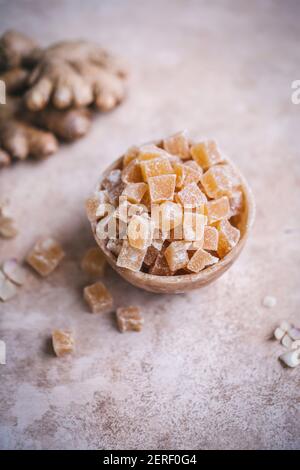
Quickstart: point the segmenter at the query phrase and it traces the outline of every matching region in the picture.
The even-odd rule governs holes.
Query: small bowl
[[[133,285],[144,290],[156,293],[167,294],[178,294],[203,287],[214,281],[227,271],[232,264],[236,261],[244,246],[255,218],[255,203],[252,192],[243,176],[233,163],[227,157],[225,162],[232,166],[232,167],[240,178],[241,182],[241,187],[244,197],[244,207],[242,212],[238,217],[237,225],[241,232],[241,236],[237,245],[222,259],[210,267],[206,268],[198,273],[169,276],[159,276],[146,273],[140,271],[136,272],[123,268],[117,266],[115,257],[110,251],[106,249],[105,240],[99,240],[96,234],[96,224],[91,224],[93,233],[96,241],[103,252],[107,261],[110,265],[120,276]],[[120,157],[104,171],[100,183],[112,170],[122,168],[122,161],[123,157]]]

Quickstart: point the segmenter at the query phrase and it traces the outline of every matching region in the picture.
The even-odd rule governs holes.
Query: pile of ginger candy
[[[244,203],[240,179],[232,165],[228,162],[213,140],[205,140],[198,142],[191,142],[187,137],[185,132],[181,132],[154,144],[148,144],[138,147],[131,147],[122,158],[122,168],[112,170],[102,181],[91,198],[87,199],[86,208],[88,217],[102,246],[116,257],[116,263],[119,267],[160,276],[169,276],[196,273],[216,263],[227,255],[237,244],[240,238],[240,231],[237,227]]]

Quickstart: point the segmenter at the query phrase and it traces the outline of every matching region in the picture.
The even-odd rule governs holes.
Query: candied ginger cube
[[[229,201],[227,196],[224,196],[220,198],[215,200],[208,201],[206,206],[209,224],[211,224],[218,221],[223,219],[227,219],[231,216],[230,207]]]
[[[188,241],[199,241],[203,239],[204,233],[204,228],[207,222],[207,217],[202,214],[195,212],[187,211],[187,209],[184,213],[183,229],[184,239]]]
[[[61,357],[71,353],[74,351],[74,339],[71,332],[70,331],[62,330],[57,330],[59,329],[52,331],[52,343],[54,351],[57,357]]]
[[[210,226],[205,226],[204,229],[204,236],[203,249],[206,250],[213,251],[217,251],[218,245],[218,240],[219,234],[218,230],[214,227]]]
[[[126,152],[123,157],[123,168],[125,168],[130,162],[138,157],[139,152],[139,148],[136,146],[131,146]]]
[[[142,146],[139,148],[138,160],[143,161],[147,160],[156,159],[163,156],[166,157],[168,154],[162,149],[153,144],[146,144]]]
[[[152,177],[162,175],[174,174],[174,171],[172,166],[168,158],[169,157],[161,157],[159,158],[142,161],[140,163],[142,173],[144,181],[147,182],[150,177]]]
[[[181,131],[171,136],[166,139],[164,139],[163,144],[165,150],[169,153],[174,155],[178,155],[183,160],[190,158],[189,142],[188,140],[186,131]]]
[[[211,140],[206,141],[202,142],[192,145],[191,150],[191,154],[194,160],[205,170],[214,165],[222,162],[223,158],[219,149],[215,141]]]
[[[189,261],[187,265],[188,270],[197,273],[204,269],[205,267],[209,266],[218,262],[218,258],[213,256],[212,255],[201,248],[197,250]]]
[[[147,248],[142,250],[135,248],[129,244],[128,240],[124,240],[122,246],[122,247],[117,260],[117,266],[128,269],[132,271],[139,271],[141,268],[146,254]]]
[[[201,179],[201,182],[207,195],[212,198],[218,198],[226,195],[230,196],[233,190],[238,183],[237,179],[233,179],[233,170],[227,165],[218,165],[212,167],[204,173]]]
[[[124,169],[123,167],[121,178],[124,184],[132,183],[136,183],[144,181],[143,180],[140,164],[140,163],[137,159],[133,159]]]
[[[171,271],[163,252],[160,252],[157,257],[154,264],[150,267],[149,272],[149,274],[160,276],[171,276],[175,273]]]
[[[139,332],[142,328],[144,321],[139,307],[133,306],[126,307],[122,307],[117,309],[116,314],[118,327],[120,332],[133,331]]]
[[[130,221],[128,225],[127,233],[129,244],[133,247],[142,250],[146,249],[151,243],[153,236],[154,226],[150,218],[141,216],[133,216]]]
[[[65,255],[63,250],[59,243],[52,238],[44,238],[46,239],[41,239],[35,244],[33,248],[27,256],[26,260],[29,265],[42,276],[46,276],[53,272],[59,264]]]
[[[199,188],[196,183],[191,183],[183,188],[183,189],[176,194],[176,200],[181,203],[183,207],[195,208],[203,205],[207,200],[206,196],[202,192]]]
[[[234,216],[239,214],[242,210],[243,206],[243,195],[242,191],[238,190],[236,191],[234,191],[229,198],[230,210],[230,216]]]
[[[144,264],[149,267],[150,266],[154,264],[159,253],[159,251],[154,245],[150,245],[147,250],[144,260]]]
[[[220,258],[222,258],[231,251],[234,246],[236,246],[240,238],[240,231],[236,228],[230,224],[229,220],[223,220],[217,223],[217,228],[219,232],[219,236],[218,247],[217,251]]]
[[[183,184],[185,186],[191,183],[198,183],[200,180],[203,172],[202,171],[201,167],[198,166],[198,168],[194,168],[186,163],[185,165],[184,163],[184,170],[185,176]]]
[[[142,199],[144,195],[147,190],[147,184],[142,182],[138,183],[133,183],[127,184],[125,188],[122,193],[122,196],[126,197],[131,203],[139,203]]]
[[[100,217],[104,216],[105,214],[105,210],[99,211],[99,205],[101,209],[106,207],[105,206],[109,201],[108,192],[105,190],[99,190],[101,191],[96,191],[92,197],[88,198],[85,205],[86,209],[87,216],[90,222],[95,222]]]
[[[171,201],[167,201],[155,207],[154,206],[151,216],[155,223],[156,227],[159,227],[163,233],[168,233],[172,229],[182,224],[183,213],[181,204],[176,203]]]
[[[112,296],[108,290],[103,283],[99,281],[95,283],[84,288],[84,298],[88,304],[90,308],[92,313],[107,313],[111,311],[113,307],[113,300]]]
[[[121,250],[122,245],[122,241],[118,239],[111,239],[107,241],[106,248],[110,251],[116,256],[118,256]]]
[[[149,189],[150,197],[152,203],[157,203],[169,200],[173,200],[175,188],[176,178],[176,174],[166,175],[156,176],[150,177],[148,181],[149,185]]]
[[[185,267],[189,261],[188,253],[187,252],[187,247],[188,247],[186,243],[182,241],[174,241],[167,247],[164,254],[168,264],[171,271],[176,271]]]
[[[172,162],[172,164],[174,171],[176,175],[176,187],[177,189],[181,189],[183,186],[184,181],[186,173],[185,172],[185,167],[183,163],[176,161],[174,162]]]
[[[11,299],[12,298],[17,294],[17,286],[0,270],[0,299],[4,302]]]
[[[86,272],[88,275],[96,277],[103,276],[106,265],[106,261],[102,251],[101,252],[100,248],[95,246],[90,248],[85,254],[81,262],[81,266],[82,270]]]

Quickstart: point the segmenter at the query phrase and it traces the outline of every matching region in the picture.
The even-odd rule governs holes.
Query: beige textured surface
[[[299,271],[299,205],[300,190],[299,129],[300,107],[291,103],[291,81],[299,78],[300,57],[299,2],[243,1],[216,2],[182,1],[23,1],[0,1],[0,32],[13,26],[41,38],[44,43],[60,38],[81,36],[98,41],[126,57],[132,65],[131,92],[128,101],[115,112],[97,119],[90,135],[74,146],[62,148],[58,155],[42,164],[22,163],[0,173],[0,193],[9,197],[20,227],[20,235],[13,241],[0,242],[0,260],[16,255],[21,258],[39,235],[50,233],[63,242],[67,256],[61,267],[46,281],[32,275],[17,299],[0,305],[1,337],[7,343],[7,366],[1,366],[0,448],[133,448],[203,448],[300,448],[300,369],[285,370],[276,359],[283,347],[267,339],[279,320],[288,319],[300,322]],[[166,135],[182,128],[188,128],[194,137],[204,134],[216,137],[248,178],[257,199],[257,217],[252,237],[238,262],[219,280],[205,289],[179,296],[152,295],[131,287],[110,271],[106,280],[116,298],[116,306],[133,303],[141,304],[146,318],[143,333],[121,335],[116,329],[113,317],[88,314],[81,292],[88,280],[80,270],[79,260],[93,241],[83,210],[83,202],[104,167],[130,145]],[[54,327],[73,327],[77,337],[76,357],[61,360],[53,357],[47,338]],[[274,310],[261,307],[262,298],[267,294],[276,296],[278,301]]]

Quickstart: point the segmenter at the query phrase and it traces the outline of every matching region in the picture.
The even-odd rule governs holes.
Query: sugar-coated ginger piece
[[[217,198],[221,197],[225,195],[230,196],[235,188],[238,186],[239,182],[232,169],[229,165],[217,165],[209,168],[204,174],[201,179],[201,182],[207,195],[211,198]]]
[[[183,214],[182,206],[180,204],[170,201],[166,201],[159,205],[154,206],[152,211],[151,216],[154,221],[155,225],[160,229],[162,233],[169,233],[171,229],[173,229],[178,226],[182,224]]]
[[[83,258],[81,262],[81,266],[82,270],[86,272],[89,276],[98,277],[103,276],[105,269],[106,265],[106,261],[102,251],[101,251],[99,247],[95,246],[88,249]]]
[[[111,294],[101,281],[95,283],[84,288],[84,298],[88,304],[92,313],[109,313],[113,308],[113,298]]]
[[[141,314],[140,308],[136,306],[130,306],[126,307],[122,307],[117,309],[116,314],[117,322],[120,332],[133,331],[137,332],[141,331],[144,321],[144,320]]]
[[[123,182],[126,184],[131,183],[135,183],[142,182],[143,178],[141,170],[140,163],[137,159],[134,159],[131,161],[123,168],[121,177]]]
[[[213,264],[217,263],[219,259],[216,257],[212,256],[212,255],[201,248],[197,250],[189,261],[187,265],[187,269],[192,272],[197,273],[204,269],[204,268]]]
[[[118,256],[121,250],[122,246],[122,240],[116,239],[109,239],[106,245],[106,248],[110,251],[116,256]]]
[[[107,204],[109,203],[109,199],[107,190],[101,190],[99,191],[95,191],[94,195],[87,199],[85,204],[86,212],[88,218],[90,222],[94,222],[105,215],[106,215],[107,211],[106,204]]]
[[[160,158],[161,157],[167,157],[168,155],[164,150],[153,144],[145,144],[139,148],[138,160],[142,161]]]
[[[167,175],[155,176],[148,178],[149,190],[150,198],[152,203],[158,203],[169,200],[172,201],[174,197],[175,186],[176,180],[176,174],[169,174]]]
[[[183,233],[185,241],[202,241],[204,234],[204,229],[207,222],[207,217],[202,214],[186,210],[184,211],[183,226]]]
[[[128,225],[127,232],[128,240],[131,247],[141,250],[145,250],[151,243],[153,236],[154,230],[154,226],[150,218],[141,216],[133,216],[130,221]]]
[[[65,254],[61,246],[57,241],[52,238],[45,238],[37,241],[33,248],[29,253],[26,258],[27,263],[36,271],[42,276],[47,276],[55,270],[63,258],[64,258]]]
[[[74,349],[75,342],[72,334],[70,331],[62,330],[57,330],[59,329],[52,331],[52,343],[54,351],[57,357],[60,357],[73,353]]]
[[[164,253],[166,259],[168,264],[171,271],[176,271],[181,269],[185,267],[189,261],[187,250],[187,244],[183,241],[174,241],[167,247]]]
[[[172,166],[168,158],[169,157],[160,157],[158,158],[142,161],[141,160],[140,165],[142,173],[143,178],[145,182],[148,182],[148,178],[161,175],[175,174]]]
[[[18,230],[15,221],[12,217],[0,214],[0,237],[3,238],[9,239],[14,238],[18,235]]]
[[[155,262],[158,255],[160,251],[152,244],[148,247],[144,260],[144,264],[149,267],[150,266],[152,266]]]
[[[22,285],[25,283],[26,279],[26,273],[24,269],[19,264],[16,259],[8,259],[3,262],[2,269],[2,271],[7,278],[11,281],[18,285]]]
[[[207,199],[205,195],[199,188],[196,183],[191,183],[183,188],[183,189],[176,194],[176,199],[183,207],[194,208],[201,206],[205,203],[206,203]]]
[[[201,167],[195,168],[191,165],[188,165],[188,162],[184,164],[184,170],[185,176],[183,184],[183,186],[185,186],[191,183],[198,183],[200,180],[203,173]]]
[[[174,273],[170,268],[162,250],[158,255],[156,259],[154,264],[150,267],[149,272],[149,274],[160,276],[172,276]]]
[[[238,190],[237,190],[233,192],[229,198],[230,210],[230,217],[240,214],[243,208],[243,195],[242,191]]]
[[[136,146],[131,146],[126,152],[123,157],[123,168],[124,168],[132,161],[138,157],[139,152],[139,148]]]
[[[218,231],[215,227],[211,226],[205,226],[204,228],[204,232],[203,249],[206,250],[213,251],[217,251],[218,245],[219,232]]]
[[[221,220],[216,226],[219,232],[218,248],[217,251],[219,257],[222,258],[232,250],[237,244],[240,238],[240,230],[236,228],[227,220]]]
[[[221,152],[217,145],[215,141],[211,140],[206,141],[202,142],[192,145],[191,150],[191,154],[194,160],[205,170],[216,164],[221,163],[224,159],[222,156]]]
[[[147,184],[142,182],[138,183],[130,183],[126,185],[124,191],[123,189],[122,196],[123,196],[127,198],[129,202],[134,203],[140,203],[147,190]]]
[[[17,293],[17,287],[15,283],[13,283],[0,269],[0,299],[4,302],[9,300],[14,297]]]
[[[231,214],[229,201],[227,196],[226,196],[221,197],[221,198],[213,200],[207,202],[206,206],[208,218],[208,223],[211,224],[220,220],[230,218]]]
[[[141,268],[146,254],[147,248],[142,250],[135,248],[129,244],[129,240],[124,240],[122,246],[121,250],[117,259],[117,266],[128,269],[132,271],[139,271]]]
[[[185,168],[182,162],[174,161],[176,162],[172,162],[172,164],[174,171],[176,175],[176,187],[177,189],[181,189],[183,186],[184,181],[185,177]]]
[[[177,155],[183,160],[190,158],[190,154],[189,143],[186,131],[182,131],[175,134],[165,139],[164,138],[163,145],[165,150],[169,153],[175,155]]]
[[[118,203],[119,197],[120,197],[125,186],[126,185],[122,182],[121,175],[121,171],[120,169],[116,169],[114,170],[113,170],[103,179],[102,184],[102,189],[106,190],[108,195],[109,201],[111,204],[115,205]]]

